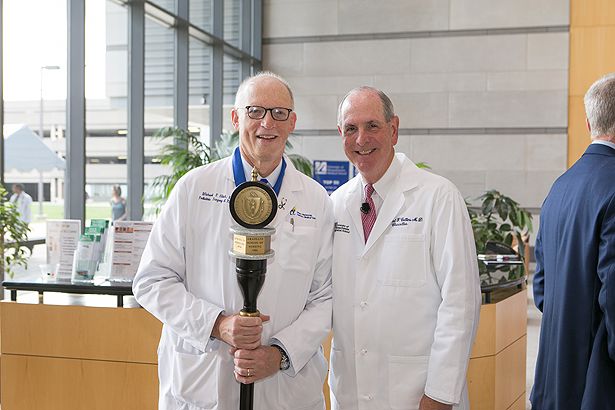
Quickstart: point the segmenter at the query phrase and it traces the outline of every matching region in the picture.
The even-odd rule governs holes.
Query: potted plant
[[[0,263],[0,270],[5,273],[11,278],[14,276],[14,271],[15,267],[20,266],[27,267],[27,260],[26,247],[21,244],[26,241],[29,230],[27,223],[20,219],[18,210],[14,204],[6,201],[8,195],[4,187],[0,186],[0,248],[3,257]]]
[[[501,242],[513,247],[515,241],[519,246],[519,252],[521,256],[525,257],[524,249],[521,245],[527,242],[527,237],[532,231],[532,217],[530,213],[524,209],[515,201],[509,197],[502,194],[496,190],[489,190],[477,199],[482,201],[478,211],[469,208],[470,215],[476,244],[477,252],[481,253],[485,251],[487,242],[492,241]]]
[[[501,281],[511,280],[519,276],[525,276],[527,271],[528,257],[526,250],[529,235],[532,231],[532,215],[515,201],[496,190],[490,190],[478,198],[481,202],[480,206],[476,209],[468,207],[473,230],[477,253],[481,255],[489,252],[489,247],[497,247],[497,243],[502,243],[512,248],[516,248],[522,262],[523,269],[516,269],[511,265],[507,266],[503,264],[499,270],[510,273],[508,277],[501,277]],[[492,283],[493,279],[485,265],[481,263],[479,267],[482,283]]]
[[[152,186],[156,193],[153,199],[157,214],[162,205],[167,199],[178,180],[191,169],[213,162],[231,155],[239,142],[239,132],[224,132],[216,143],[214,147],[210,147],[200,140],[198,136],[178,127],[164,127],[157,131],[154,136],[157,140],[165,140],[172,138],[174,142],[163,147],[159,156],[160,163],[171,167],[171,173],[167,175],[162,175],[155,178]],[[311,177],[312,173],[311,162],[306,158],[297,154],[288,154],[289,159],[299,171]],[[292,144],[287,140],[285,149],[292,150]]]

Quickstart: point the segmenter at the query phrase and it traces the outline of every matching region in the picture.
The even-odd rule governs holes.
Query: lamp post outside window
[[[39,135],[42,139],[44,135],[43,114],[43,76],[44,70],[59,70],[61,67],[53,65],[40,66],[40,99],[39,122]]]
[[[39,135],[41,139],[44,137],[43,108],[43,76],[44,70],[59,70],[61,67],[54,65],[40,66],[40,94],[39,127]],[[44,192],[43,187],[43,172],[39,171],[38,195],[39,209],[39,217],[43,217],[43,196]]]

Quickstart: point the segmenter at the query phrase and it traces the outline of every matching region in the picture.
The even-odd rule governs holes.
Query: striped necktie
[[[372,184],[367,184],[365,188],[365,202],[369,205],[369,209],[367,213],[361,213],[364,235],[365,243],[368,239],[377,217],[376,212],[375,206],[373,201],[372,196],[374,189]]]

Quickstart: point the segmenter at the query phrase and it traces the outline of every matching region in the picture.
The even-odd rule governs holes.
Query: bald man
[[[261,73],[244,81],[239,88],[231,115],[233,126],[239,131],[240,144],[231,157],[191,171],[177,183],[152,231],[133,285],[136,300],[164,324],[159,349],[160,409],[198,409],[237,410],[239,403],[239,383],[254,383],[254,409],[293,409],[320,410],[324,408],[322,386],[328,369],[320,345],[331,328],[331,255],[333,216],[331,202],[325,190],[313,180],[298,172],[283,154],[286,141],[296,122],[291,89],[283,79],[273,73]],[[234,188],[250,177],[253,167],[272,186],[278,197],[279,208],[271,226],[276,229],[271,245],[276,255],[268,260],[267,277],[258,300],[261,317],[239,317],[243,299],[236,279],[234,259],[227,253],[232,247],[232,238],[229,228],[233,224],[228,203]]]

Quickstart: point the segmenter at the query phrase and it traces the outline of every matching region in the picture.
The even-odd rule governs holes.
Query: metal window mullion
[[[127,144],[128,148],[127,157],[128,186],[127,201],[130,220],[141,220],[143,215],[143,205],[142,201],[144,190],[144,84],[145,36],[145,13],[143,0],[135,0],[130,3],[128,25],[128,127]]]
[[[223,62],[224,54],[222,42],[214,41],[211,57],[211,94],[209,110],[210,116],[210,145],[214,147],[216,143],[220,138],[222,131],[223,99]],[[224,1],[213,1],[213,34],[219,38],[223,38],[224,11]]]
[[[85,89],[85,2],[81,0],[68,0],[67,6],[68,40],[67,68],[66,141],[66,156],[64,214],[67,219],[80,219],[83,227],[85,220]]]
[[[263,9],[262,0],[252,0],[252,36],[251,55],[257,60],[253,67],[254,72],[259,72],[262,68],[262,29]]]
[[[189,66],[188,62],[189,56],[189,40],[188,31],[189,9],[188,0],[178,0],[177,7],[178,22],[174,30],[175,45],[174,52],[174,125],[183,129],[188,129],[189,72]]]
[[[252,1],[240,1],[240,21],[239,25],[240,35],[240,47],[242,51],[248,54],[251,54],[252,21]],[[251,72],[251,60],[245,57],[241,59],[240,66],[240,81],[250,76]]]

